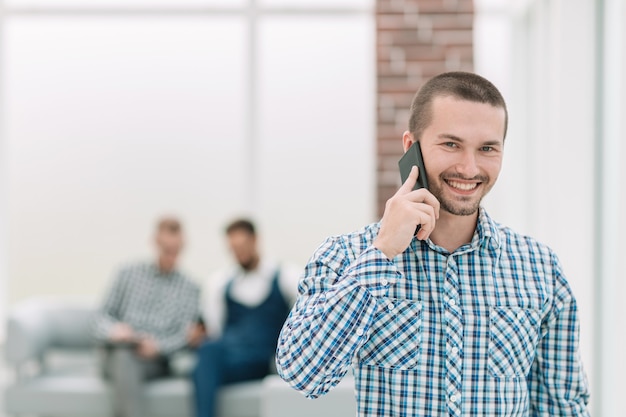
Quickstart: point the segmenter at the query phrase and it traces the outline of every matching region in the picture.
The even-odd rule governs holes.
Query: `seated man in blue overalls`
[[[221,386],[231,383],[264,378],[270,371],[280,330],[296,297],[298,279],[300,271],[294,268],[279,267],[277,263],[261,258],[258,250],[257,237],[254,224],[250,220],[242,219],[232,222],[226,229],[227,244],[237,262],[236,266],[225,272],[216,274],[209,282],[209,294],[205,316],[207,320],[205,333],[199,326],[190,335],[191,344],[199,345],[197,365],[193,373],[195,410],[198,417],[213,417],[216,413],[216,394]]]

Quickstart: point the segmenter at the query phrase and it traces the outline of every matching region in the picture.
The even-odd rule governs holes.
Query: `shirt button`
[[[358,328],[356,331],[357,336],[363,336],[364,332],[365,331],[361,328]]]
[[[456,304],[456,303],[455,299],[450,298],[452,299],[449,300],[449,304],[452,306],[455,306]]]
[[[389,303],[387,307],[388,307],[389,310],[393,310],[395,307],[393,303]]]
[[[383,286],[387,286],[389,284],[388,280],[383,278],[381,281],[381,283]]]
[[[452,355],[457,355],[459,351],[460,350],[456,347],[452,347],[451,352]]]
[[[456,394],[454,394],[450,396],[450,402],[455,403],[457,402],[458,398]]]

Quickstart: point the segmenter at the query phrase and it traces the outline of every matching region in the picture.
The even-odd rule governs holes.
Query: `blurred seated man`
[[[232,383],[264,378],[270,371],[270,366],[276,350],[278,335],[296,296],[299,271],[262,258],[257,248],[257,237],[254,224],[250,220],[243,219],[232,222],[225,230],[229,248],[237,262],[236,266],[225,273],[217,274],[209,283],[210,292],[206,312],[208,339],[202,341],[202,329],[200,325],[190,334],[191,344],[199,345],[197,365],[193,374],[196,413],[197,417],[214,417],[216,412],[216,394],[220,386]]]
[[[120,270],[97,315],[94,325],[94,336],[105,345],[105,355],[103,363],[103,373],[112,383],[116,417],[139,417],[148,416],[143,396],[143,380],[169,375],[168,356],[187,345],[187,332],[199,314],[199,287],[186,276],[176,269],[176,263],[183,245],[183,235],[180,222],[174,218],[163,218],[158,222],[155,239],[157,254],[156,261],[133,264]]]

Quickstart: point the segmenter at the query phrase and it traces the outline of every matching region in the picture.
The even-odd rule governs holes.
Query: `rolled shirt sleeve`
[[[297,390],[312,398],[320,396],[337,384],[346,373],[356,353],[368,338],[368,331],[377,310],[377,297],[385,295],[389,286],[399,274],[393,263],[386,258],[384,254],[374,247],[370,247],[355,257],[340,238],[330,238],[320,246],[307,265],[299,287],[299,296],[280,334],[277,355],[277,366],[280,376]]]
[[[589,416],[586,405],[589,400],[589,392],[587,380],[579,353],[579,322],[577,305],[570,288],[563,276],[560,264],[557,259],[553,257],[555,275],[553,283],[554,287],[554,296],[548,305],[549,311],[541,325],[541,339],[538,345],[535,360],[532,365],[529,380],[529,389],[531,397],[531,408],[533,417],[548,416]]]
[[[111,286],[105,297],[104,302],[96,314],[94,319],[92,328],[94,338],[101,342],[108,341],[112,326],[120,321],[121,309],[121,305],[128,277],[123,268],[117,273]]]

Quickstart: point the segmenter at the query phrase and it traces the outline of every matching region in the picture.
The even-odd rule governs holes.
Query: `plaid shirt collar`
[[[455,256],[481,249],[488,250],[490,255],[495,258],[499,258],[501,246],[501,236],[499,232],[498,224],[492,219],[484,208],[480,206],[477,224],[472,240],[467,244],[463,245],[454,251]],[[433,251],[446,255],[451,254],[447,250],[428,239],[425,241],[420,241],[415,237],[410,244],[410,249],[414,252],[418,252],[418,245],[425,245]]]

